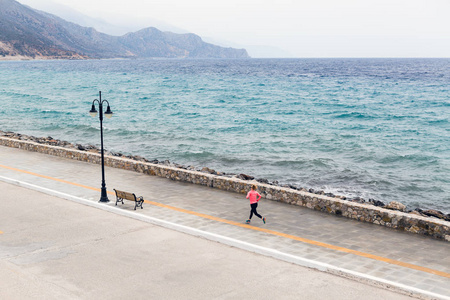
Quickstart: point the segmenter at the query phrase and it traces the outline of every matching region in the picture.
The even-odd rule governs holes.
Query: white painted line
[[[365,282],[379,286],[394,288],[399,292],[407,293],[412,293],[434,298],[441,299],[450,300],[450,297],[423,290],[413,287],[369,275],[341,268],[324,263],[281,252],[277,250],[259,246],[235,239],[204,231],[178,224],[137,213],[138,212],[123,210],[118,207],[89,200],[67,194],[21,181],[0,176],[0,181],[8,183],[44,193],[53,196],[96,208],[113,213],[156,225],[195,236],[204,238],[237,248],[277,259],[324,272],[359,281]]]

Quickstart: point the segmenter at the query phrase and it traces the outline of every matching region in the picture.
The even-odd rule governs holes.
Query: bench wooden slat
[[[121,191],[117,191],[116,196],[117,196],[124,199],[128,200],[135,201],[136,197],[134,193],[132,193]]]
[[[123,204],[123,200],[127,200],[134,201],[135,203],[135,209],[134,207],[135,211],[137,207],[141,207],[141,209],[143,209],[142,205],[144,201],[142,197],[135,197],[137,196],[133,193],[131,193],[114,189],[114,190],[116,194],[116,205],[117,207],[117,203],[120,202]]]

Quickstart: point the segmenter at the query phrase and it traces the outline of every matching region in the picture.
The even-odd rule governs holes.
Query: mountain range
[[[103,58],[141,58],[145,57],[178,58],[248,58],[248,52],[244,49],[227,48],[204,42],[199,36],[191,33],[181,34],[161,31],[153,27],[147,28],[120,36],[114,36],[99,32],[90,27],[84,27],[64,20],[54,15],[25,6],[14,0],[0,0],[0,58],[55,58],[72,59]]]

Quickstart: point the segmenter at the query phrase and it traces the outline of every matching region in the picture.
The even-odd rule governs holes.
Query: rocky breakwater
[[[249,190],[251,185],[257,183],[258,189],[264,198],[275,201],[301,206],[331,214],[417,234],[429,236],[443,240],[450,241],[450,215],[434,210],[417,208],[413,210],[407,210],[406,206],[398,202],[392,202],[387,205],[380,201],[372,199],[366,200],[358,197],[349,199],[344,196],[338,196],[322,191],[315,191],[311,189],[300,188],[292,185],[284,185],[277,182],[270,182],[266,179],[257,179],[245,174],[229,174],[215,171],[206,167],[198,168],[191,166],[185,166],[165,161],[151,160],[138,156],[125,155],[106,151],[105,164],[111,167],[134,171],[154,176],[164,177],[172,180],[188,182],[244,194]],[[101,160],[98,148],[92,145],[85,146],[55,139],[51,137],[40,138],[9,132],[0,132],[0,145],[53,155],[83,161],[100,164]]]

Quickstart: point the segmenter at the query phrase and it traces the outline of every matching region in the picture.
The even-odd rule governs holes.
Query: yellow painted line
[[[232,225],[250,229],[294,240],[313,245],[329,249],[352,254],[363,257],[373,259],[379,261],[412,269],[448,278],[450,278],[450,273],[448,273],[399,261],[363,252],[342,247],[329,244],[308,239],[268,229],[253,226],[208,215],[196,212],[151,201],[146,200],[143,202],[157,206],[166,208],[177,211],[220,222]]]
[[[0,230],[0,234],[3,234],[2,230],[1,232]]]
[[[32,172],[15,168],[7,166],[1,165],[0,166],[0,167],[14,171],[31,175],[38,177],[39,177],[68,184],[80,187],[97,191],[100,191],[100,189],[80,184],[75,183],[61,179],[48,176],[39,174]]]
[[[148,200],[144,200],[144,203],[188,214],[215,221],[261,232],[290,239],[312,245],[324,248],[351,254],[403,267],[437,275],[443,277],[450,278],[450,273],[440,271],[425,267],[399,261],[388,258],[338,246],[308,239],[289,234],[283,233],[268,229],[262,228],[225,219],[176,207]],[[76,186],[93,190],[100,191],[100,189],[95,188],[44,175],[39,174],[11,167],[0,165],[0,167],[11,170],[27,174],[60,182]],[[114,195],[116,193],[107,191],[109,194]]]

